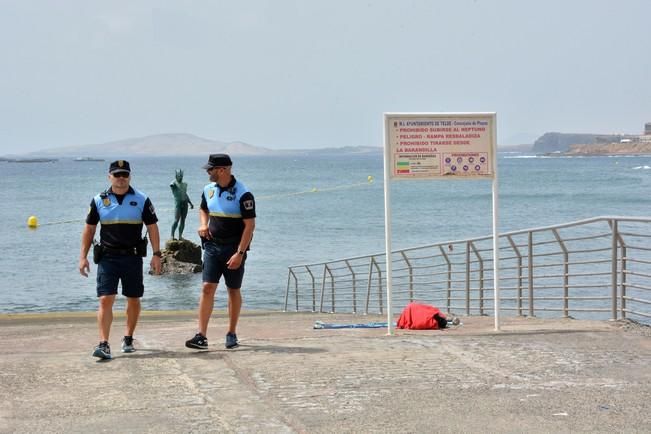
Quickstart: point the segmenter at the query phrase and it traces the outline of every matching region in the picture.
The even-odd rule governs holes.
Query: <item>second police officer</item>
[[[202,167],[209,173],[210,183],[204,187],[199,211],[200,223],[198,231],[204,251],[202,278],[203,282],[198,311],[198,330],[195,336],[186,342],[187,348],[204,349],[208,347],[207,328],[213,309],[215,292],[222,275],[228,292],[228,306],[229,324],[224,347],[229,349],[238,346],[236,330],[242,304],[242,298],[240,290],[244,274],[245,262],[255,227],[255,202],[252,194],[243,183],[236,179],[231,173],[232,165],[231,158],[226,154],[210,154],[208,163]]]

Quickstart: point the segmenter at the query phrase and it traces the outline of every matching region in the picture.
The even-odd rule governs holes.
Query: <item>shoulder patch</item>
[[[246,200],[242,202],[242,203],[245,210],[252,210],[254,207],[254,201],[252,200]]]

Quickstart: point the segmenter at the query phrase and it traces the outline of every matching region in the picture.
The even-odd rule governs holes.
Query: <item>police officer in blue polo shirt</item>
[[[186,342],[186,347],[196,349],[204,349],[208,348],[207,331],[208,323],[212,313],[215,293],[220,279],[223,275],[228,294],[229,327],[224,346],[228,349],[238,347],[236,330],[242,303],[242,298],[240,290],[244,273],[244,266],[255,227],[255,202],[252,194],[243,183],[237,180],[231,173],[232,163],[231,158],[226,154],[210,154],[208,163],[202,167],[209,173],[210,183],[204,187],[199,213],[200,223],[198,231],[204,251],[202,292],[200,296],[198,318],[198,332],[194,337]]]
[[[81,249],[79,263],[79,273],[88,278],[90,268],[87,256],[93,242],[97,224],[101,224],[99,245],[93,247],[94,261],[97,265],[97,295],[100,299],[97,317],[100,341],[92,355],[101,359],[112,359],[109,343],[109,334],[113,316],[112,310],[120,280],[122,285],[122,294],[127,297],[126,317],[127,316],[126,330],[121,347],[123,353],[134,352],[133,335],[141,309],[140,299],[144,293],[143,276],[143,261],[141,257],[146,256],[147,240],[142,238],[143,222],[146,227],[153,252],[151,267],[155,274],[159,274],[161,267],[160,237],[154,208],[149,198],[143,193],[130,186],[130,164],[124,160],[117,160],[110,164],[108,179],[111,185],[107,190],[95,196],[91,202],[81,240]]]

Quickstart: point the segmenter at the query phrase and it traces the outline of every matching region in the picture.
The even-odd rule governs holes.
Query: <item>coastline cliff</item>
[[[606,155],[639,154],[651,154],[651,142],[633,142],[629,143],[616,143],[594,144],[589,145],[583,144],[579,144],[571,145],[569,150],[564,154],[575,155]]]

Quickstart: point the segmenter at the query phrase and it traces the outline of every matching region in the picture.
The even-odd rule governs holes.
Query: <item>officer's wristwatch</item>
[[[240,255],[244,255],[245,252],[241,250],[239,250],[238,253]]]
[[[162,254],[160,250],[153,252],[153,256],[163,257],[162,256]]]

